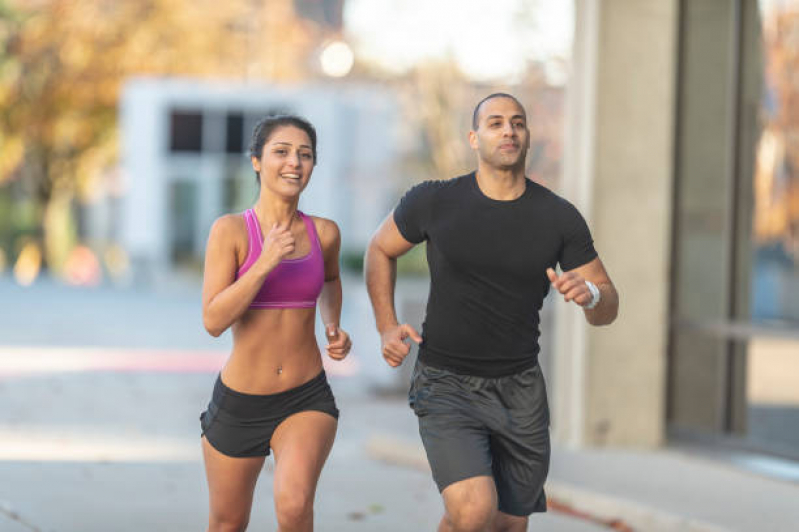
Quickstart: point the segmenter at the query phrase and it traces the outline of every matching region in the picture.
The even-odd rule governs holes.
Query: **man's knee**
[[[492,532],[525,532],[528,527],[528,517],[524,517],[514,516],[500,512],[498,512],[493,524]]]
[[[486,501],[482,501],[471,504],[456,504],[447,508],[447,519],[454,532],[484,532],[489,530],[496,511],[495,507]]]
[[[458,532],[482,532],[489,529],[497,513],[497,500],[492,477],[475,477],[451,485],[443,491],[447,515],[447,520],[453,529]]]

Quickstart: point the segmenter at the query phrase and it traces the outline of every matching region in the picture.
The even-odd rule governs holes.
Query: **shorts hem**
[[[204,437],[208,444],[212,447],[218,452],[228,457],[233,458],[258,458],[262,457],[265,458],[270,455],[270,448],[267,448],[266,453],[261,452],[241,453],[230,452],[227,450],[221,448],[216,444],[209,438],[207,433],[203,433],[200,438]]]
[[[447,481],[440,483],[434,479],[434,481],[439,489],[439,493],[442,493],[446,488],[455,483],[466,480],[479,477],[486,477],[494,479],[493,475],[490,471],[486,473],[479,473],[475,474],[469,473],[466,474],[461,477],[456,477]]]

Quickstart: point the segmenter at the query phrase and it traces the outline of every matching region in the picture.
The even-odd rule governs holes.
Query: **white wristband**
[[[597,286],[591,282],[586,280],[585,282],[591,294],[592,298],[588,304],[583,307],[590,310],[594,308],[599,304],[601,297],[601,293]]]

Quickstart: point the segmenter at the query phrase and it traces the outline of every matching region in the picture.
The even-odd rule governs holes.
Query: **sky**
[[[345,6],[346,37],[360,59],[377,65],[392,72],[400,73],[426,59],[452,57],[466,75],[475,80],[486,81],[508,80],[518,76],[523,71],[527,61],[570,57],[573,28],[573,2],[566,0],[549,1],[543,0],[348,0]]]

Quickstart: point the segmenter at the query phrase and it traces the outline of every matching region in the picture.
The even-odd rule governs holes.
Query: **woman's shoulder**
[[[308,215],[314,224],[322,247],[325,248],[330,244],[340,239],[340,231],[338,225],[333,220],[313,215]]]
[[[232,249],[240,259],[246,253],[249,247],[247,224],[242,212],[223,215],[216,219],[211,227],[208,239],[209,249],[213,249],[226,252]]]
[[[212,225],[211,230],[211,235],[213,236],[217,234],[227,237],[242,233],[246,234],[247,228],[245,219],[242,213],[231,213],[220,216],[216,219]]]

